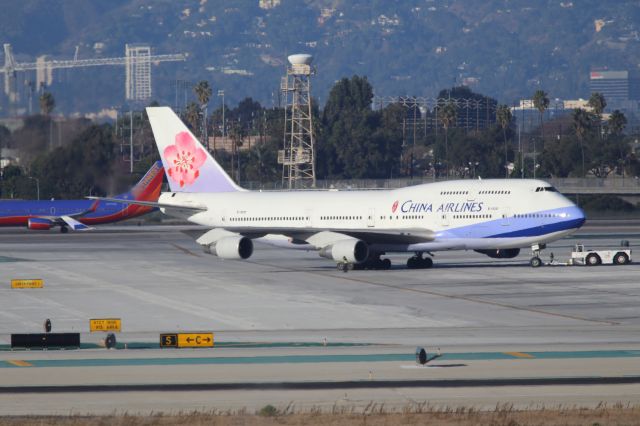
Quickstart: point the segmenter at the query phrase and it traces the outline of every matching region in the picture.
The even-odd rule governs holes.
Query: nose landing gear
[[[543,262],[540,258],[540,251],[546,248],[546,244],[536,244],[532,246],[532,252],[533,256],[530,260],[530,266],[536,268],[541,266]]]

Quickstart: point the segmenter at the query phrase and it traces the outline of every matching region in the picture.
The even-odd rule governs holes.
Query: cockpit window
[[[535,191],[536,192],[546,192],[544,191],[551,192],[558,192],[556,188],[554,187],[537,187]]]

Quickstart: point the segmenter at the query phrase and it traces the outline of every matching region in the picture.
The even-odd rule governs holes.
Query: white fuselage
[[[574,231],[584,223],[584,215],[580,209],[543,180],[463,180],[432,183],[392,190],[338,191],[278,191],[260,192],[252,191],[213,193],[163,193],[159,201],[164,204],[175,204],[205,207],[206,211],[181,215],[193,223],[243,234],[282,234],[294,238],[296,234],[316,236],[305,240],[318,248],[323,245],[323,234],[345,231],[360,231],[372,234],[380,233],[386,235],[372,244],[379,251],[430,251],[460,249],[485,249],[514,248],[549,242]],[[406,235],[415,236],[414,240],[408,241]]]

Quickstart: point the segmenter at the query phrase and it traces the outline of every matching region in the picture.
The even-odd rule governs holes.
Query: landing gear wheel
[[[391,263],[390,259],[386,258],[381,261],[381,269],[385,270],[389,270],[391,267]]]
[[[620,252],[615,254],[613,261],[615,265],[623,265],[628,263],[629,261],[628,256],[625,254],[627,253]]]
[[[410,269],[416,269],[418,264],[418,261],[416,257],[412,257],[407,260],[407,267]]]
[[[542,265],[542,261],[539,257],[535,256],[530,259],[530,263],[531,267],[536,268],[541,266]]]
[[[407,267],[410,269],[427,269],[433,267],[433,262],[431,258],[427,257],[428,258],[423,258],[421,253],[412,257],[407,260]]]
[[[60,228],[60,232],[63,233],[68,233],[68,227],[64,226],[61,226]]]
[[[595,266],[600,265],[601,261],[600,257],[596,254],[589,254],[586,258],[586,264],[589,266]]]

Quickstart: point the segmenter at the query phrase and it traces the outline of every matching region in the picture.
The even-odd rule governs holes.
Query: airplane
[[[161,212],[212,228],[196,240],[206,252],[223,259],[248,259],[253,253],[255,239],[281,247],[315,250],[322,256],[334,260],[340,270],[359,269],[390,269],[390,259],[381,257],[388,253],[412,253],[406,264],[408,268],[431,268],[433,252],[449,250],[472,250],[493,258],[506,259],[518,256],[522,248],[530,247],[533,254],[529,263],[534,267],[541,266],[540,252],[548,243],[570,234],[580,228],[585,222],[584,212],[545,181],[533,179],[501,179],[455,180],[431,183],[390,190],[351,190],[249,191],[237,185],[199,142],[169,107],[148,107],[147,111],[171,190],[161,194],[158,202],[128,202],[161,208]]]
[[[155,207],[122,203],[123,200],[157,201],[160,194],[163,178],[163,167],[161,161],[157,161],[130,191],[113,197],[110,201],[72,200],[0,200],[0,226],[25,226],[31,230],[47,230],[59,225],[61,233],[66,233],[69,229],[80,231],[92,229],[90,225],[110,223],[132,218],[148,213],[156,208]]]

